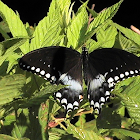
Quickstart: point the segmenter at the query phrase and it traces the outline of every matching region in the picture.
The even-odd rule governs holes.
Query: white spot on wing
[[[100,108],[103,108],[101,107],[105,104],[104,103],[103,101],[100,105]]]
[[[114,80],[111,76],[107,81],[108,83],[112,83]]]
[[[43,70],[39,73],[42,75],[46,74],[45,73],[45,71]]]
[[[120,78],[124,78],[124,74],[122,72],[120,75]]]
[[[95,101],[91,100],[90,105],[93,106],[94,106],[94,102]]]
[[[57,92],[55,96],[58,98],[61,98],[62,96],[63,95],[59,92]]]
[[[96,78],[91,81],[89,87],[90,90],[94,90],[100,87],[101,87],[101,86],[105,80],[105,77],[102,75],[100,74],[96,76]]]
[[[36,68],[35,72],[36,70],[36,72],[40,72],[40,68]]]
[[[119,80],[119,78],[120,77],[116,76],[114,77],[115,81]]]
[[[62,74],[59,79],[59,81],[61,81],[68,75],[66,74]]]
[[[106,99],[106,101],[110,98],[107,96]]]
[[[52,81],[56,81],[56,80],[55,76],[53,76],[51,77]]]
[[[78,109],[78,107],[76,106],[74,106],[74,110]]]
[[[106,77],[108,73],[107,71],[104,75],[104,77]]]
[[[118,67],[116,67],[116,70],[118,70]]]
[[[126,71],[125,74],[127,77],[129,74],[129,72]]]
[[[64,98],[61,100],[61,104],[67,104],[67,100],[68,99]]]
[[[111,76],[107,81],[109,83],[108,87],[109,85],[109,88],[113,87],[115,85],[114,80]]]
[[[64,105],[61,106],[66,110],[66,106]]]
[[[130,74],[134,74],[134,70],[133,72],[131,69]]]
[[[31,68],[29,67],[31,66],[27,66],[27,69]]]
[[[94,108],[99,108],[99,103],[97,101],[94,106]]]
[[[79,106],[79,104],[76,100],[73,104],[73,106]]]
[[[68,103],[67,107],[67,111],[69,109],[73,109],[73,105],[70,103]]]
[[[135,73],[138,73],[138,70],[135,70]]]
[[[72,77],[66,74],[62,74],[59,79],[59,81],[61,81],[64,85],[68,85],[68,89],[69,88],[72,90],[79,91],[77,92],[82,92],[82,88],[81,84],[77,81],[73,79],[72,78]]]
[[[99,101],[100,102],[105,102],[105,98],[103,97],[101,97]]]
[[[110,96],[110,92],[108,91],[106,91],[105,94],[105,96]]]
[[[50,78],[50,74],[48,73],[44,76],[46,76],[46,78]]]
[[[110,72],[113,72],[113,69],[110,69]]]
[[[35,70],[35,67],[33,66],[32,65],[31,70]]]

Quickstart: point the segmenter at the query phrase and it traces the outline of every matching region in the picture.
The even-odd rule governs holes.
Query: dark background
[[[6,5],[15,11],[17,10],[19,14],[21,19],[24,23],[29,22],[30,25],[34,25],[34,23],[36,23],[36,26],[40,20],[47,14],[48,10],[51,0],[33,0],[35,1],[27,0],[20,0],[22,1],[16,0],[2,0]],[[113,17],[113,21],[125,27],[131,28],[130,27],[130,25],[133,25],[140,29],[140,16],[139,5],[139,1],[137,0],[129,1],[131,0],[124,0],[119,10],[115,16]],[[90,1],[88,5],[90,8],[92,4],[96,4],[95,9],[96,12],[100,12],[102,9],[110,6],[118,2],[120,0],[90,0]],[[81,4],[79,0],[75,0],[74,11],[76,12],[78,8]],[[73,3],[74,0],[72,0]],[[82,0],[84,1],[86,0]]]

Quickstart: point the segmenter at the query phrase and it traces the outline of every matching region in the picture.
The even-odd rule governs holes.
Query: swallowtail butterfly
[[[109,48],[99,49],[95,50],[89,54],[85,47],[83,47],[82,54],[73,49],[64,47],[57,46],[53,46],[49,47],[46,47],[35,50],[28,53],[22,57],[19,61],[19,66],[24,70],[26,70],[38,75],[51,82],[56,84],[60,83],[67,86],[53,94],[54,96],[67,111],[67,112],[72,111],[79,108],[79,105],[82,100],[83,90],[83,78],[87,87],[87,93],[90,104],[90,106],[100,112],[101,108],[110,97],[110,92],[114,87],[116,83],[130,77],[135,76],[140,74],[140,58],[130,53],[123,50],[113,48]]]

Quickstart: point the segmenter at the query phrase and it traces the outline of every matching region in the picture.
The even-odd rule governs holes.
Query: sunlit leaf
[[[13,55],[15,50],[19,48],[19,46],[20,46],[26,42],[27,40],[27,38],[11,38],[13,39],[9,39],[7,40],[2,42],[1,45],[2,45],[1,48],[2,46],[1,50],[2,48],[1,53],[2,55],[0,57],[0,64],[1,66],[3,62],[11,55]]]
[[[3,19],[8,25],[11,32],[14,38],[15,37],[22,37],[20,36],[28,37],[28,35],[24,25],[20,19],[18,15],[19,14],[17,14],[11,9],[1,1],[0,2],[0,8],[1,6],[0,10],[0,14]],[[28,51],[29,46],[29,42],[27,40],[26,43],[21,46],[20,47],[23,53],[27,53]]]
[[[70,26],[68,26],[67,33],[68,42],[67,46],[69,47],[72,46],[74,48],[80,49],[79,48],[81,44],[81,40],[82,41],[85,35],[85,33],[87,29],[88,17],[86,9],[87,2],[83,4],[79,9],[77,13],[73,19],[72,20]]]
[[[140,45],[140,40],[139,42],[140,38],[140,35],[129,29],[121,26],[119,24],[113,23],[111,24],[114,26],[123,33],[126,37],[130,39],[139,45]]]
[[[97,37],[98,42],[102,42],[102,47],[105,48],[109,48],[113,47],[113,46],[115,42],[115,38],[117,34],[117,29],[115,27],[111,26],[104,28],[100,28],[98,32],[97,33],[96,37]]]
[[[121,85],[117,85],[119,86],[115,88],[117,89],[113,92],[116,93],[117,93],[117,94],[122,100],[123,104],[127,109],[131,118],[134,119],[137,124],[140,124],[140,101],[139,103],[140,97],[140,93],[139,95],[140,91],[139,85],[140,83],[140,77],[138,76],[136,77],[135,77],[127,79],[126,80],[121,82]]]
[[[67,124],[68,126],[68,130],[66,131],[70,134],[73,134],[73,136],[79,139],[83,140],[87,139],[85,140],[91,140],[91,139],[95,140],[93,139],[103,140],[103,138],[95,133],[94,131],[90,131],[86,130],[76,127],[73,125],[69,123]]]
[[[22,75],[16,74],[14,75],[9,75],[4,77],[0,77],[0,105],[2,105],[9,102],[13,101],[13,99],[19,97],[21,94],[21,89],[25,83],[25,77]]]

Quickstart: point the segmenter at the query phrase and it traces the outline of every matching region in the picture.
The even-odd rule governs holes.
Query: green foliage
[[[0,105],[3,105],[10,102],[15,98],[17,98],[21,96],[21,89],[25,83],[25,77],[22,75],[16,74],[12,74],[14,75],[8,75],[0,78],[0,98],[1,96],[0,101]]]
[[[116,14],[123,0],[121,0],[117,3],[99,13],[87,7],[88,1],[84,3],[78,8],[77,12],[73,12],[73,3],[69,0],[52,0],[47,15],[40,21],[36,27],[32,27],[28,23],[23,24],[17,12],[16,13],[1,1],[0,2],[0,16],[4,20],[0,22],[0,32],[5,40],[0,43],[0,120],[1,124],[0,129],[0,140],[47,140],[45,139],[53,140],[66,139],[71,140],[84,139],[88,140],[95,139],[101,140],[107,138],[112,138],[116,137],[119,139],[140,139],[140,93],[139,85],[140,78],[139,76],[128,79],[117,84],[115,89],[112,93],[116,96],[111,98],[111,102],[115,105],[111,108],[104,106],[100,115],[98,116],[92,114],[92,120],[89,122],[86,121],[86,115],[91,113],[89,106],[86,99],[81,108],[83,109],[80,113],[73,112],[73,115],[78,116],[78,120],[74,123],[71,122],[76,119],[73,117],[64,119],[65,116],[64,111],[52,97],[53,93],[64,87],[63,85],[51,85],[50,83],[39,77],[23,71],[19,68],[18,63],[19,58],[28,52],[42,47],[59,45],[73,48],[80,52],[83,45],[86,45],[90,52],[98,48],[109,48],[113,47],[123,49],[139,56],[140,54],[140,49],[139,44],[140,36],[129,29],[123,27],[112,21],[112,17]],[[92,14],[94,20],[90,19],[88,14]],[[61,128],[55,128],[58,124]],[[12,37],[8,36],[11,32]],[[92,38],[93,34],[96,40]]]
[[[137,94],[140,92],[139,85],[140,81],[140,77],[132,77],[134,78],[126,79],[128,80],[122,82],[121,85],[121,87],[119,87],[119,92],[117,93],[119,93],[118,96],[120,97],[123,104],[127,109],[131,118],[135,120],[134,121],[138,124],[140,124],[140,104],[139,100],[140,98],[140,94]],[[118,87],[117,87],[114,92],[118,91],[117,89]]]

